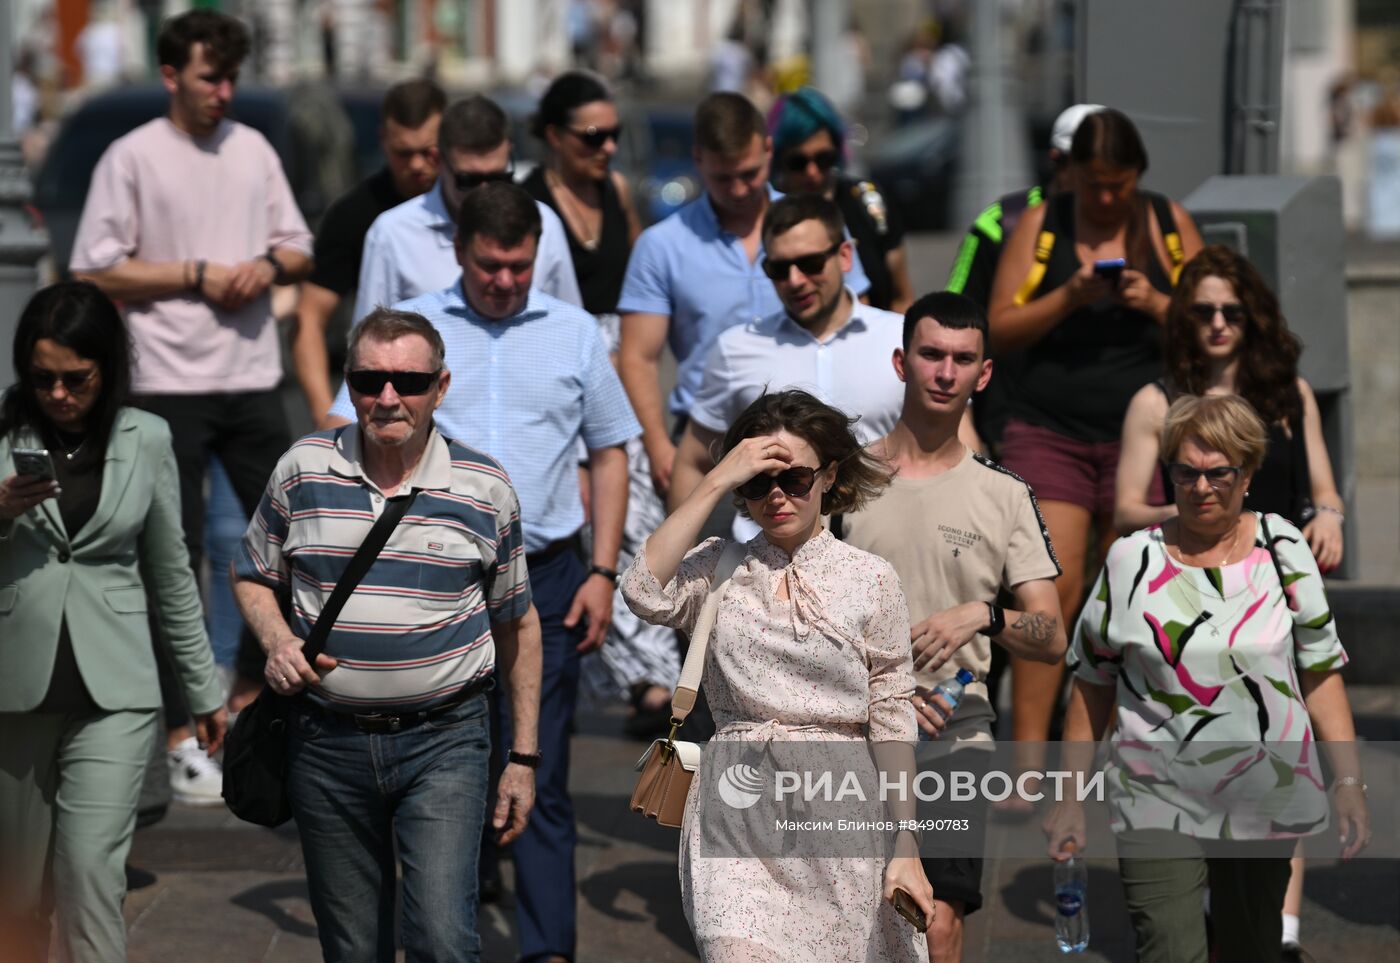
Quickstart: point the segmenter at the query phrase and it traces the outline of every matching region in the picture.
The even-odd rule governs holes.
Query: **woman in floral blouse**
[[[1201,895],[1209,884],[1217,958],[1237,963],[1279,959],[1282,901],[1289,874],[1288,859],[1298,838],[1324,830],[1329,818],[1316,739],[1327,744],[1344,859],[1355,855],[1368,842],[1369,822],[1354,746],[1353,721],[1339,669],[1348,661],[1337,636],[1318,568],[1302,532],[1281,517],[1241,511],[1251,478],[1263,460],[1268,432],[1243,398],[1230,395],[1179,398],[1168,411],[1161,444],[1180,515],[1116,542],[1079,621],[1069,657],[1076,678],[1064,736],[1066,743],[1098,741],[1117,710],[1112,756],[1106,778],[1120,850],[1120,869],[1141,963],[1206,962],[1208,950]],[[1062,858],[1085,843],[1082,807],[1072,802],[1059,804],[1045,824],[1053,857]]]

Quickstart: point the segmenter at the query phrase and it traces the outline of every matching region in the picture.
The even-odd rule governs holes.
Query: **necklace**
[[[568,209],[568,213],[574,218],[578,225],[580,234],[579,242],[584,249],[591,252],[597,249],[600,238],[591,234],[587,237],[583,237],[582,233],[587,227],[587,212],[583,208],[582,202],[577,199],[572,189],[565,184],[562,178],[553,169],[546,169],[545,176],[548,183],[552,175],[556,195]]]
[[[1221,561],[1213,565],[1202,565],[1198,567],[1209,568],[1219,568],[1228,564],[1230,558],[1234,551],[1239,538],[1241,527],[1237,518],[1229,545]],[[1199,556],[1197,552],[1187,553],[1181,543],[1180,535],[1183,529],[1178,521],[1178,550],[1183,557],[1183,564],[1189,564],[1184,557],[1188,554]]]
[[[1220,571],[1228,564],[1239,538],[1240,528],[1237,521],[1234,535],[1221,562],[1213,566],[1202,566],[1205,576],[1219,594],[1222,602],[1230,602],[1245,597],[1223,616],[1213,614],[1197,601],[1203,594],[1202,590],[1185,575],[1185,563],[1177,564],[1167,551],[1165,541],[1161,546],[1168,563],[1173,567],[1172,581],[1176,586],[1176,596],[1182,603],[1196,612],[1213,637],[1219,637],[1221,627],[1228,627],[1242,610],[1256,600],[1252,579],[1248,579],[1240,590],[1227,596],[1224,592],[1224,574]],[[1212,572],[1219,573],[1214,577],[1210,576]],[[1181,551],[1180,543],[1177,550]]]
[[[65,447],[61,438],[59,440],[64,455],[66,460],[71,461],[82,449],[86,443],[88,437],[83,437],[75,447],[70,450]]]

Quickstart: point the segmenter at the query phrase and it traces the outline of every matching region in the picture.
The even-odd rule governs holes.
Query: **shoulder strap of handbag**
[[[711,581],[709,592],[691,636],[683,668],[672,701],[672,720],[674,724],[683,723],[695,705],[702,676],[709,637],[715,623],[719,601],[727,584],[745,553],[745,544],[737,542],[727,542],[721,554]]]
[[[417,489],[411,489],[409,494],[387,499],[383,511],[353,556],[321,611],[303,646],[305,659],[310,663],[323,651],[330,632],[343,607],[382,550],[393,530],[406,513],[417,495]]]
[[[1258,516],[1266,547],[1279,580],[1281,588],[1286,588],[1286,583],[1283,570],[1276,551],[1265,513],[1261,511]]]

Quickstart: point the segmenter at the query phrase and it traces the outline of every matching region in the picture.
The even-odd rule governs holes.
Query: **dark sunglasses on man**
[[[796,266],[799,271],[809,277],[819,275],[823,270],[828,259],[839,250],[841,242],[837,242],[824,251],[788,259],[766,258],[763,264],[763,270],[770,279],[777,281],[786,280],[790,275],[791,267]]]
[[[452,176],[458,191],[464,194],[483,184],[495,182],[514,182],[514,164],[513,157],[506,169],[500,171],[480,172],[452,172]]]
[[[600,149],[610,140],[616,144],[620,142],[622,131],[621,127],[601,128],[595,125],[590,125],[582,130],[567,127],[563,128],[586,146],[594,150]]]
[[[392,384],[396,393],[401,396],[416,396],[426,394],[438,380],[441,370],[429,372],[407,371],[391,371],[360,369],[347,372],[346,380],[352,390],[360,394],[375,397],[381,394],[386,384]]]
[[[61,382],[67,392],[71,394],[80,391],[90,383],[97,369],[93,368],[86,371],[74,371],[59,373],[52,372],[44,369],[31,369],[30,378],[35,388],[42,391],[48,392],[52,391],[56,383]]]
[[[789,497],[806,497],[815,484],[816,469],[804,466],[794,466],[772,475],[764,473],[756,475],[736,488],[737,494],[746,499],[756,501],[766,498],[775,484]]]
[[[806,170],[809,164],[815,164],[822,174],[826,174],[839,163],[839,153],[834,150],[822,150],[813,154],[791,153],[785,157],[783,165],[790,173],[800,173]]]

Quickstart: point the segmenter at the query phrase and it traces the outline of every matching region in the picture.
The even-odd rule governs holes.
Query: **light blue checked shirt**
[[[645,313],[669,316],[668,344],[678,363],[678,380],[668,402],[672,414],[688,414],[700,387],[708,350],[720,332],[734,325],[757,322],[784,309],[769,278],[762,272],[763,254],[750,263],[741,238],[722,230],[707,193],[643,232],[631,252],[618,307],[618,313]],[[844,281],[858,296],[869,290],[870,284],[857,256]],[[770,202],[783,196],[769,186]]]
[[[609,357],[594,317],[582,310],[532,288],[524,311],[498,322],[482,317],[467,304],[459,284],[394,305],[396,309],[419,313],[432,322],[444,339],[446,364],[453,381],[434,419],[442,434],[493,456],[504,466],[519,496],[526,553],[535,552],[578,531],[585,521],[577,474],[579,443],[592,450],[621,445],[641,432]],[[330,413],[353,421],[356,417],[346,385],[342,386]]]

